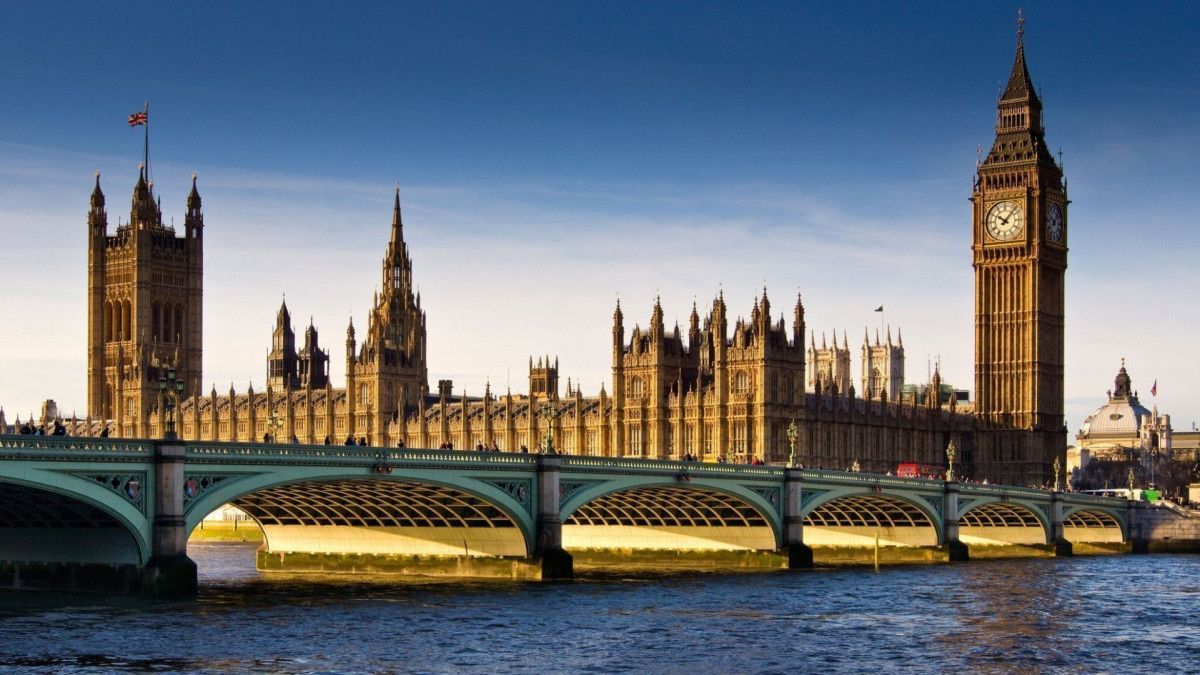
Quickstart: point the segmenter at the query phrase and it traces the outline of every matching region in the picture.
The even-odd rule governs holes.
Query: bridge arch
[[[1050,542],[1051,531],[1043,513],[1033,505],[1016,501],[989,500],[978,503],[969,504],[959,515],[959,540],[968,545],[1042,545]]]
[[[876,533],[882,546],[937,546],[943,543],[944,536],[941,518],[929,505],[910,497],[884,492],[852,490],[844,491],[835,490],[814,498],[801,509],[804,520],[803,539],[808,546],[874,546]]]
[[[127,479],[117,481],[114,490],[106,484],[74,476],[48,472],[33,472],[48,474],[37,480],[24,480],[8,477],[0,478],[0,559],[24,562],[56,562],[128,565],[145,565],[151,557],[149,522],[137,505],[115,491],[126,488]],[[149,500],[153,495],[137,480],[136,489],[140,500]]]
[[[228,502],[242,509],[263,528],[266,551],[295,553],[472,556],[529,556],[534,549],[534,526],[528,508],[532,498],[528,486],[510,493],[498,486],[479,479],[441,475],[376,474],[365,470],[332,472],[300,471],[301,476],[287,471],[269,472],[222,481],[186,506],[186,526],[189,533],[210,513]]]
[[[1121,519],[1106,510],[1082,506],[1064,511],[1063,518],[1063,538],[1073,543],[1121,543],[1127,539],[1126,525]]]
[[[563,547],[567,549],[661,549],[688,550],[774,550],[780,547],[780,523],[778,504],[747,486],[720,484],[699,479],[684,482],[656,477],[625,477],[619,480],[601,481],[573,492],[565,492],[561,510]]]

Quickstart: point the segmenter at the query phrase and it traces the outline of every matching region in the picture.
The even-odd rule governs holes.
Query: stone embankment
[[[1162,501],[1152,504],[1140,503],[1130,512],[1131,520],[1131,536],[1135,552],[1182,552],[1200,552],[1200,511],[1189,509],[1167,501]]]

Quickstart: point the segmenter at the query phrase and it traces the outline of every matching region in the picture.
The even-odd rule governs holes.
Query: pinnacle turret
[[[277,318],[276,327],[279,328],[290,327],[291,321],[290,312],[286,304],[286,297],[283,297],[280,307],[277,312]]]
[[[187,203],[188,211],[199,210],[201,206],[201,198],[198,192],[197,185],[197,175],[194,171],[191,178],[191,189],[187,198]]]
[[[105,203],[105,198],[100,185],[100,172],[98,169],[95,173],[95,185],[91,196],[90,203],[93,210],[103,210]]]

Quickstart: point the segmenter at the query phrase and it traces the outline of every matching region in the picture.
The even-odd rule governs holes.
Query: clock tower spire
[[[976,414],[995,427],[1036,432],[1020,436],[1005,436],[1004,445],[1017,445],[1016,465],[1028,468],[1011,479],[1025,483],[1051,473],[1053,461],[1065,451],[1066,440],[1063,416],[1064,308],[1064,278],[1067,265],[1067,197],[1061,169],[1045,142],[1041,102],[1029,75],[1023,40],[1023,18],[1018,18],[1016,54],[1008,83],[998,102],[994,142],[985,160],[978,164],[973,193],[973,265],[975,273],[975,376]]]

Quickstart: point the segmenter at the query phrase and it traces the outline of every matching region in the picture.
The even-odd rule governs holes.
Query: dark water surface
[[[618,575],[560,583],[410,581],[387,577],[261,575],[253,569],[253,545],[194,544],[189,548],[201,571],[201,596],[194,602],[156,602],[120,597],[8,592],[0,595],[0,670],[39,672],[184,671],[261,672],[647,672],[682,673],[938,671],[1200,672],[1200,556],[1125,556],[1009,561],[868,570],[831,570],[745,574]]]

